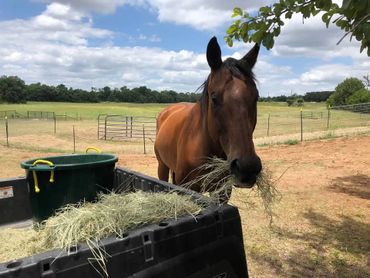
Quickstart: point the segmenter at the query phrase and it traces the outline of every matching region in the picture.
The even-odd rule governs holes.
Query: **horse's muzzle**
[[[260,158],[257,156],[254,157],[249,159],[235,159],[231,161],[230,167],[231,173],[236,177],[237,181],[236,187],[246,188],[250,188],[253,187],[256,182],[258,174],[261,172],[262,168],[262,164]]]

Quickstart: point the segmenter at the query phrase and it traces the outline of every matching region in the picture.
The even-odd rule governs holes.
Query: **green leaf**
[[[326,3],[326,1],[324,0],[317,0],[316,3],[316,7],[320,9],[323,9],[325,7]]]
[[[232,18],[233,17],[242,16],[243,14],[243,12],[241,8],[237,7],[236,6],[233,10]]]
[[[285,14],[285,18],[287,19],[291,19],[293,12],[289,11]]]
[[[332,6],[332,0],[325,0],[325,5],[322,9],[326,11],[330,11],[328,10],[335,8],[333,7]]]
[[[274,39],[272,34],[271,33],[267,33],[264,37],[262,41],[262,43],[267,49],[271,49],[273,47],[274,43]]]
[[[273,34],[275,37],[279,36],[281,29],[280,27],[276,27],[275,29],[274,27]]]
[[[245,43],[249,41],[250,38],[247,32],[242,38]]]
[[[249,26],[247,22],[245,22],[241,24],[240,29],[240,34],[243,39],[243,41],[246,36],[248,37]]]
[[[329,13],[324,13],[322,17],[322,21],[326,24],[326,27],[327,29],[330,23],[330,21],[333,15]]]
[[[302,14],[304,18],[306,18],[310,17],[311,13],[310,8],[309,6],[306,6],[302,7],[300,11]]]
[[[315,16],[321,12],[319,9],[315,9],[311,10],[312,15]]]
[[[227,34],[230,35],[234,34],[238,29],[238,27],[234,24],[232,24],[227,30]]]
[[[255,43],[260,43],[264,35],[264,31],[260,30],[256,31],[251,37],[252,41],[257,42]]]
[[[285,8],[279,3],[275,3],[273,6],[273,12],[277,17],[281,15],[281,11]]]
[[[261,7],[259,10],[261,14],[263,14],[267,15],[271,12],[271,8],[267,6],[263,6],[265,7]]]
[[[229,47],[232,47],[233,46],[233,42],[232,38],[228,37],[230,36],[225,36],[224,38]]]
[[[336,24],[339,28],[340,26],[342,30],[343,29],[346,27],[347,23],[347,21],[345,20],[338,20],[337,19]]]

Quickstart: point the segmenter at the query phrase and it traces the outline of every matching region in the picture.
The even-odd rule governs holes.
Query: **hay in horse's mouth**
[[[275,186],[275,183],[272,179],[272,175],[268,168],[265,165],[261,172],[257,175],[255,183],[240,183],[230,172],[230,165],[229,161],[216,157],[206,158],[206,162],[195,170],[202,173],[192,180],[182,185],[188,188],[191,188],[195,185],[199,186],[202,193],[213,191],[216,196],[220,194],[229,194],[230,190],[233,186],[241,188],[250,188],[253,195],[258,197],[261,199],[266,215],[270,218],[270,222],[272,221],[273,213],[273,206],[282,196]],[[245,199],[240,201],[250,204],[248,199],[252,194],[245,194]]]

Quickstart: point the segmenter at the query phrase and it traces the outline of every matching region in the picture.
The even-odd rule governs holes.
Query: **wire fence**
[[[72,114],[68,113],[56,114],[55,112],[47,111],[27,111],[23,114],[18,112],[15,110],[2,110],[4,111],[0,111],[0,119],[6,119],[4,118],[13,119],[52,119],[56,118],[60,120],[82,120],[81,115],[80,117],[78,113]]]
[[[64,118],[51,113],[35,113],[30,111],[28,118],[26,113],[23,117],[19,117],[15,110],[0,111],[0,145],[17,147],[21,149],[51,151],[74,152],[82,145],[97,145],[113,152],[124,150],[130,153],[152,152],[152,147],[156,134],[156,117],[141,117],[121,115],[99,115],[98,120],[80,120],[80,117],[74,117],[75,120],[64,121]],[[331,108],[318,110],[295,110],[291,112],[258,113],[257,124],[254,134],[257,144],[274,143],[283,143],[291,139],[298,140],[308,140],[322,136],[316,134],[332,133],[345,134],[343,130],[348,130],[349,134],[370,130],[370,114],[366,109],[356,112],[346,109]]]

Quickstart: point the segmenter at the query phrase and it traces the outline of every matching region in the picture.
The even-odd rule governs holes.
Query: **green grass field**
[[[118,114],[134,116],[156,116],[162,109],[169,104],[145,104],[123,103],[75,103],[53,102],[29,102],[26,104],[0,104],[0,111],[11,110],[15,110],[19,113],[25,115],[29,111],[47,111],[54,112],[57,114],[62,114],[66,113],[69,115],[75,115],[76,113],[84,119],[96,119],[99,114]],[[258,102],[258,114],[265,114],[286,113],[292,115],[300,112],[301,107],[288,107],[286,103],[278,102],[274,103]],[[324,103],[307,103],[303,108],[302,106],[303,111],[317,111],[326,110],[326,107]]]
[[[117,114],[135,116],[156,116],[167,104],[144,104],[122,103],[74,103],[52,102],[29,102],[26,104],[0,104],[0,111],[11,110],[15,110],[22,115],[26,115],[27,111],[45,111],[54,112],[58,115],[61,115],[65,113],[68,115],[75,116],[76,114],[83,119],[96,119],[99,114]]]
[[[360,127],[370,127],[370,114],[351,113],[347,111],[331,110],[330,115],[324,103],[305,103],[305,107],[288,107],[286,103],[273,103],[259,102],[258,107],[257,125],[254,134],[254,138],[263,138],[267,137],[294,134],[298,136],[302,129],[304,133],[328,131],[336,129]],[[168,104],[143,104],[121,103],[70,103],[48,102],[30,102],[26,104],[0,104],[0,122],[3,115],[2,111],[12,110],[23,115],[27,115],[27,111],[34,111],[53,112],[57,115],[62,115],[66,114],[72,117],[82,119],[84,123],[75,123],[76,126],[81,125],[86,129],[95,131],[97,127],[97,119],[99,114],[156,117],[160,111],[164,109]],[[19,120],[12,123],[12,129],[13,135],[29,134],[34,132],[38,134],[49,133],[54,130],[53,121],[43,122],[40,128],[36,127],[38,121],[30,122],[23,122]],[[58,118],[58,133],[61,133],[61,127],[69,125],[62,118]],[[302,112],[303,118],[301,123],[301,114]],[[296,137],[286,139],[297,139]]]

